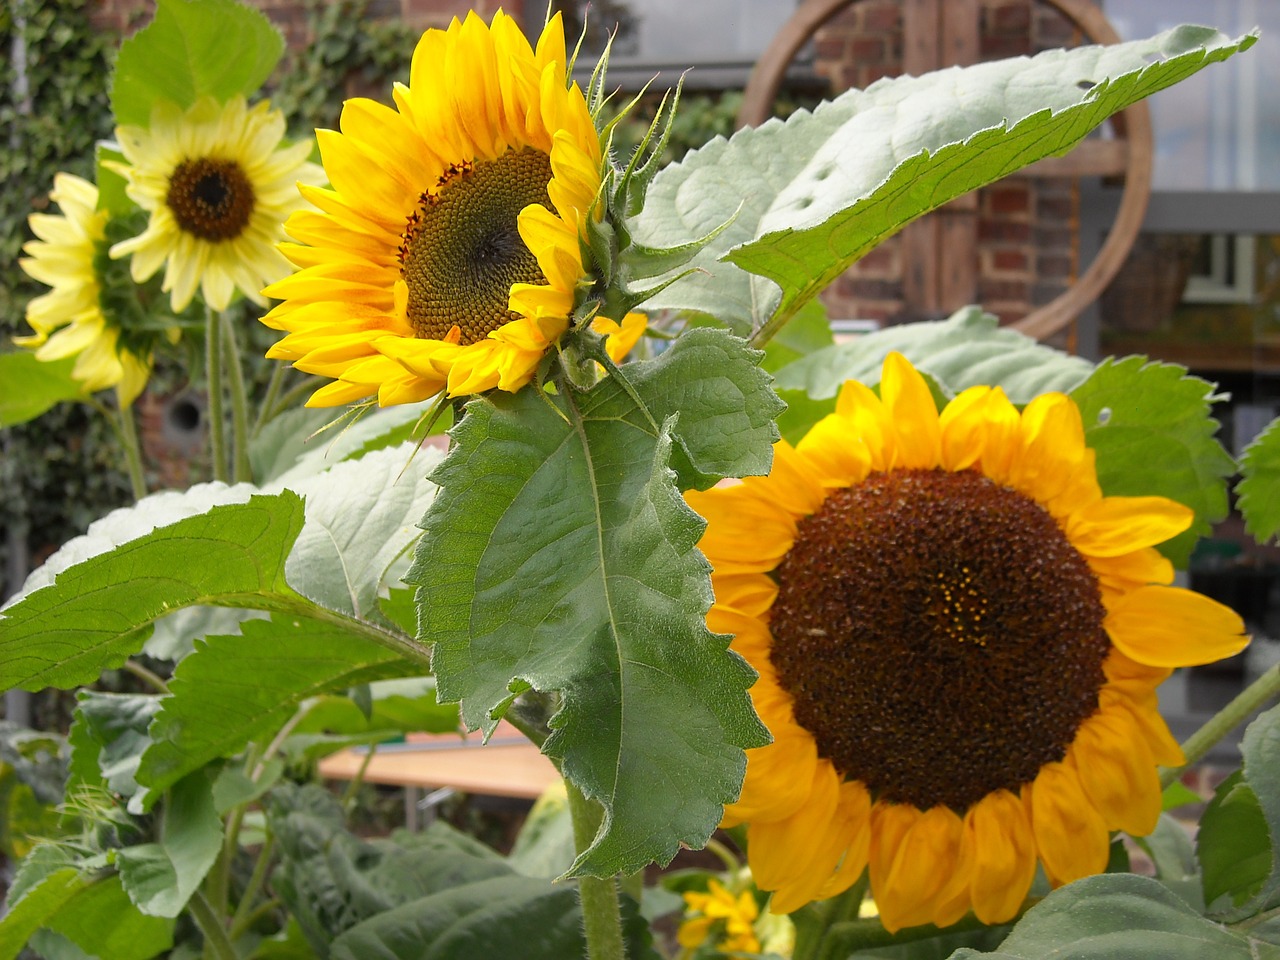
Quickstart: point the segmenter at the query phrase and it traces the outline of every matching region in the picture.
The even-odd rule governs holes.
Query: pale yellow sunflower
[[[761,945],[753,926],[759,914],[756,900],[748,890],[735,895],[716,879],[710,879],[707,892],[689,891],[682,895],[685,902],[685,917],[677,932],[678,942],[688,951],[708,944],[720,952],[761,953]]]
[[[758,886],[773,891],[771,910],[784,913],[844,891],[869,867],[871,890],[886,928],[953,923],[971,910],[986,924],[1009,920],[1023,903],[1039,862],[1055,886],[1106,869],[1111,830],[1143,835],[1153,830],[1162,805],[1157,765],[1178,765],[1184,758],[1157,710],[1155,689],[1174,667],[1206,663],[1237,653],[1247,642],[1239,616],[1214,601],[1171,585],[1173,568],[1153,547],[1188,528],[1193,512],[1167,498],[1102,496],[1078,408],[1065,394],[1046,394],[1019,412],[998,388],[969,388],[938,412],[925,381],[904,358],[891,354],[884,366],[879,396],[855,381],[843,386],[835,413],[820,421],[796,447],[778,442],[770,475],[687,497],[709,523],[700,545],[712,564],[716,602],[707,618],[759,672],[752,700],[775,740],[749,752],[743,793],[726,811],[726,824],[747,823],[749,862]]]
[[[109,213],[97,209],[99,192],[95,184],[68,173],[57,173],[50,199],[59,206],[62,214],[33,214],[28,221],[37,238],[22,247],[27,256],[18,262],[28,275],[53,289],[31,300],[26,309],[26,320],[36,333],[13,338],[17,345],[33,349],[39,361],[53,361],[73,356],[77,357],[71,374],[89,393],[115,386],[122,407],[131,404],[145,386],[151,367],[151,355],[139,356],[120,344],[121,329],[107,318],[101,306],[101,285],[95,262],[105,247],[105,232]]]
[[[302,191],[321,212],[301,211],[290,218],[285,231],[298,242],[281,248],[301,270],[263,292],[282,300],[263,321],[288,333],[267,353],[304,371],[335,379],[310,397],[312,407],[344,404],[376,395],[383,405],[420,401],[443,390],[455,397],[497,388],[514,392],[531,379],[548,347],[566,331],[585,269],[580,244],[588,217],[600,217],[601,144],[581,89],[567,80],[564,35],[558,14],[546,25],[534,50],[511,17],[499,12],[488,26],[476,14],[423,35],[413,55],[409,85],[394,86],[395,109],[362,98],[345,102],[340,131],[317,131],[322,157],[332,188]]]
[[[306,160],[312,147],[306,142],[281,147],[286,125],[282,113],[263,100],[250,108],[239,95],[224,103],[203,96],[185,111],[166,100],[156,104],[148,127],[123,126],[116,129],[120,148],[129,163],[108,165],[127,178],[127,195],[151,215],[144,233],[111,246],[112,258],[130,257],[133,280],[143,282],[165,266],[162,290],[170,294],[173,311],[183,311],[199,289],[205,303],[214,310],[225,310],[237,290],[261,306],[267,305],[260,288],[287,275],[291,266],[276,247],[284,239],[283,224],[289,214],[307,206],[298,190],[299,182],[315,185],[325,182],[322,169]]]

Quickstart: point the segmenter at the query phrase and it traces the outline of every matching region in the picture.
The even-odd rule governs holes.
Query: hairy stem
[[[1161,786],[1167,787],[1178,778],[1185,769],[1203,757],[1208,751],[1241,723],[1280,692],[1280,663],[1273,665],[1223,708],[1182,744],[1186,763],[1180,767],[1163,769],[1161,776]]]
[[[248,449],[248,429],[247,396],[242,367],[242,362],[233,323],[228,313],[221,313],[221,326],[225,335],[226,367],[232,402],[233,449],[234,464],[233,477],[235,482],[246,482],[252,480]]]
[[[131,406],[118,408],[118,431],[125,452],[127,469],[134,497],[137,501],[148,494],[141,454],[141,447],[136,427],[133,408]]]
[[[579,892],[584,921],[588,960],[625,960],[625,947],[623,941],[617,883],[615,877],[600,878],[583,876],[579,878]],[[598,804],[591,801],[570,781],[565,782],[573,828],[576,852],[580,854],[589,847],[599,827],[602,811]]]
[[[187,908],[204,937],[206,952],[218,960],[239,960],[238,955],[219,916],[201,891],[197,891],[188,903]]]
[[[206,305],[206,372],[208,384],[209,441],[212,464],[212,473],[214,480],[226,482],[228,478],[228,465],[223,414],[223,367],[221,327],[219,314]]]

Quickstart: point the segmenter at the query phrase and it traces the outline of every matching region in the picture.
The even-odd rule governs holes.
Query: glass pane
[[[1263,37],[1252,49],[1221,64],[1211,65],[1195,76],[1150,98],[1156,141],[1154,188],[1158,190],[1280,190],[1280,77],[1280,2],[1269,0],[1105,0],[1105,14],[1123,38],[1143,38],[1181,23],[1204,23],[1235,37],[1259,25]]]

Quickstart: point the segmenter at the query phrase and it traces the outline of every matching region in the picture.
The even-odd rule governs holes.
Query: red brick
[[[831,60],[840,61],[845,59],[848,46],[846,38],[832,33],[824,32],[815,41],[815,55],[820,60]]]
[[[1022,36],[1026,36],[1031,24],[1031,11],[1029,5],[1025,2],[1004,3],[991,9],[989,26],[992,32]]]
[[[882,63],[885,59],[885,43],[883,39],[867,38],[859,38],[853,40],[850,46],[850,55],[857,63]]]
[[[863,28],[868,33],[888,33],[897,31],[901,29],[901,10],[897,2],[878,2],[867,4],[863,16]]]
[[[1030,206],[1029,190],[1025,184],[1011,184],[1007,183],[986,189],[985,194],[989,205],[988,209],[995,214],[1024,214],[1029,212]]]
[[[992,256],[992,265],[995,271],[1025,271],[1029,263],[1028,255],[1024,252],[1013,250],[995,250]]]
[[[1031,239],[1032,231],[1031,224],[996,220],[984,217],[979,220],[978,237],[980,241],[1000,241],[1014,243],[1026,243]]]
[[[1037,258],[1037,265],[1036,270],[1039,277],[1044,278],[1070,278],[1074,273],[1074,262],[1072,257],[1060,255],[1042,255]]]
[[[1007,303],[1011,301],[1025,303],[1028,299],[1030,292],[1030,286],[1025,282],[1009,280],[998,280],[987,278],[981,278],[979,282],[979,300],[982,304],[1003,302]]]

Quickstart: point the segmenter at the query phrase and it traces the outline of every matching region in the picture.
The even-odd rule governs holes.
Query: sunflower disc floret
[[[843,386],[835,413],[820,421],[795,448],[780,440],[770,475],[687,497],[709,522],[700,545],[712,564],[716,600],[707,618],[760,673],[751,695],[775,742],[750,751],[742,796],[726,809],[725,825],[746,823],[751,871],[780,914],[846,890],[866,869],[882,921],[890,931],[921,924],[950,925],[972,910],[985,924],[1009,921],[1023,903],[1039,862],[1055,886],[1106,869],[1111,830],[1142,836],[1154,829],[1162,805],[1157,765],[1179,765],[1184,758],[1156,709],[1156,688],[1176,667],[1207,663],[1238,653],[1249,640],[1235,612],[1191,591],[1172,587],[1173,567],[1153,548],[1189,527],[1192,511],[1163,497],[1103,497],[1077,406],[1065,394],[1043,394],[1019,412],[998,388],[972,387],[938,411],[925,380],[896,353],[885,361],[879,396],[855,381]]]
[[[424,34],[415,51],[408,85],[395,86],[393,109],[363,98],[345,103],[339,132],[318,131],[321,155],[333,189],[303,189],[318,210],[296,213],[285,228],[294,241],[280,248],[300,270],[264,291],[283,300],[263,321],[286,334],[267,355],[292,362],[299,370],[334,379],[311,396],[309,406],[338,405],[376,396],[382,405],[421,401],[443,390],[457,397],[496,388],[513,391],[530,381],[547,349],[568,329],[578,285],[586,273],[581,248],[588,218],[598,217],[602,154],[597,132],[581,89],[567,79],[562,20],[553,16],[533,48],[511,17],[499,12],[488,25],[476,15]]]

